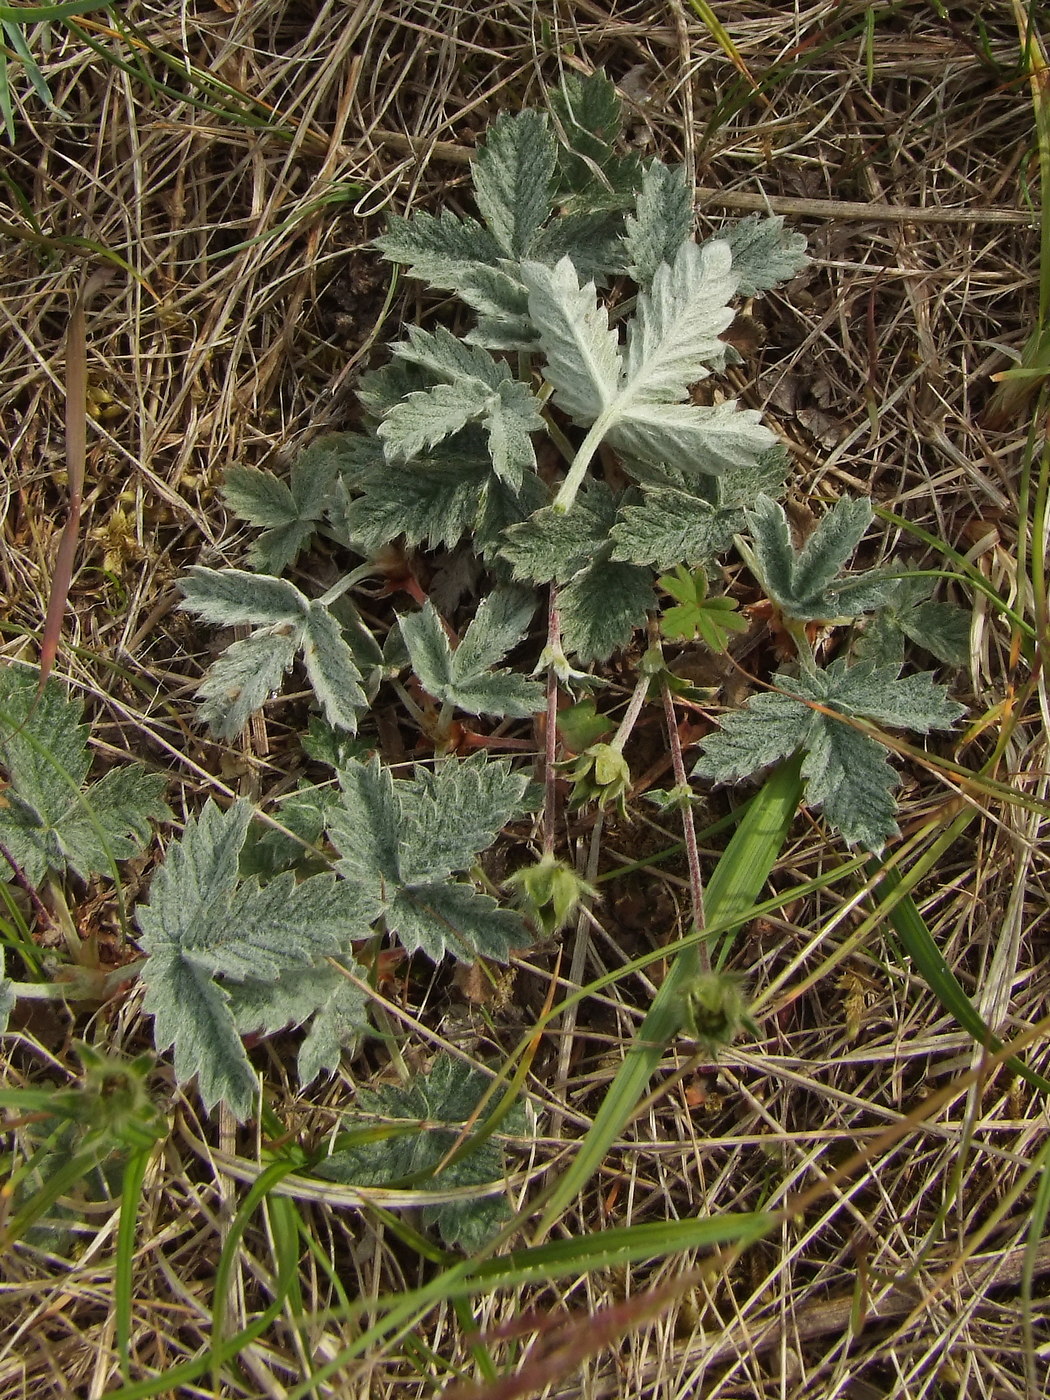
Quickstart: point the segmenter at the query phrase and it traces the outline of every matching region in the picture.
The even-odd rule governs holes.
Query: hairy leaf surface
[[[800,551],[794,549],[787,517],[782,505],[761,494],[746,515],[753,544],[750,560],[768,597],[788,616],[803,621],[854,617],[881,606],[887,595],[887,581],[878,574],[839,577],[840,570],[856,548],[872,520],[870,500],[841,498],[825,516]]]
[[[300,647],[306,669],[328,723],[356,732],[357,709],[366,703],[357,661],[338,623],[320,600],[311,601],[288,581],[234,570],[218,571],[195,566],[180,583],[186,598],[179,606],[212,622],[254,624],[259,628],[248,638],[233,643],[211,668],[196,692],[204,700],[198,715],[221,738],[231,739],[240,733],[253,712],[278,690]]]
[[[468,1198],[424,1208],[424,1222],[436,1225],[445,1244],[475,1254],[511,1216],[503,1187],[505,1171],[502,1149],[492,1138],[480,1138],[470,1151],[439,1171],[438,1167],[460,1140],[462,1129],[472,1119],[491,1081],[489,1077],[447,1054],[438,1055],[426,1073],[415,1075],[409,1084],[358,1090],[355,1112],[343,1120],[344,1130],[392,1120],[418,1123],[413,1131],[335,1150],[317,1166],[318,1174],[327,1179],[358,1186],[392,1186],[411,1183],[415,1189],[438,1191],[467,1187],[475,1188]],[[515,1106],[502,1122],[504,1133],[525,1133],[524,1113]]]
[[[535,610],[535,598],[523,588],[501,587],[483,601],[458,647],[453,651],[436,610],[429,602],[416,614],[405,614],[398,620],[415,671],[426,691],[437,699],[475,715],[529,717],[544,706],[544,686],[510,671],[490,669],[520,641]]]
[[[144,1009],[155,1017],[154,1037],[159,1051],[174,1047],[175,1072],[180,1083],[195,1075],[207,1109],[224,1099],[242,1121],[250,1111],[258,1086],[241,1043],[229,984],[279,981],[282,976],[318,966],[325,957],[349,950],[351,940],[369,934],[357,890],[328,873],[297,882],[291,874],[282,875],[262,887],[255,879],[241,880],[238,865],[252,813],[250,805],[239,801],[224,813],[209,801],[198,817],[188,822],[181,840],[170,846],[165,863],[153,878],[148,902],[138,905],[136,916],[147,961],[141,977],[147,989]],[[271,1023],[279,1013],[272,1001],[263,1019]]]
[[[62,876],[70,869],[84,879],[111,869],[112,862],[132,857],[150,837],[150,822],[167,820],[172,815],[163,799],[164,776],[148,773],[137,764],[113,769],[95,784],[85,784],[91,763],[82,703],[67,696],[59,680],[49,679],[37,700],[38,672],[24,666],[8,665],[0,670],[0,767],[7,779],[0,808],[0,839],[31,885],[39,884],[49,871]],[[9,881],[14,873],[6,859],[0,862],[0,880]]]
[[[785,231],[783,216],[768,217],[755,214],[719,230],[715,238],[728,244],[731,250],[734,270],[738,278],[738,289],[741,295],[751,297],[789,280],[809,264],[805,235]]]
[[[650,286],[660,265],[673,263],[681,247],[692,237],[694,219],[691,192],[687,184],[683,166],[670,167],[655,159],[644,171],[634,213],[626,217],[624,239],[628,275],[644,289]]]
[[[372,922],[382,914],[387,927],[411,951],[421,948],[436,960],[448,951],[463,962],[482,956],[505,960],[510,947],[527,945],[528,935],[519,917],[504,911],[470,885],[448,881],[450,870],[464,868],[518,810],[527,782],[526,775],[512,774],[505,763],[449,760],[437,776],[419,772],[414,780],[395,779],[375,760],[367,764],[353,762],[340,772],[341,800],[329,816],[329,836],[342,858],[336,868],[355,889]]]
[[[515,115],[501,114],[488,128],[484,142],[471,165],[476,201],[485,221],[506,256],[519,261],[525,256],[535,234],[550,213],[553,193],[553,178],[557,157],[557,148],[544,113],[527,110]]]
[[[793,677],[777,675],[772,683],[788,694],[766,693],[751,698],[743,709],[724,718],[722,731],[704,740],[694,776],[725,782],[745,777],[801,749],[807,754],[802,770],[810,803],[823,809],[829,822],[852,844],[858,843],[876,852],[897,832],[892,791],[898,781],[878,741],[804,702],[808,701],[841,714],[923,732],[950,728],[965,711],[926,673],[899,678],[897,666],[877,667],[867,662],[851,667],[837,660],[824,671]]]
[[[225,474],[223,493],[228,507],[248,523],[263,529],[263,533],[249,548],[249,558],[254,568],[263,573],[277,575],[294,560],[322,521],[333,483],[347,462],[344,447],[345,434],[336,434],[320,440],[300,454],[292,466],[288,484],[271,472],[237,464]]]

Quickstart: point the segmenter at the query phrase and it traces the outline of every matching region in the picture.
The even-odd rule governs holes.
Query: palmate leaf
[[[307,674],[329,723],[355,733],[358,710],[367,705],[355,656],[335,618],[320,600],[310,600],[288,581],[236,570],[213,570],[195,565],[180,583],[185,596],[179,607],[218,624],[248,624],[258,628],[250,637],[233,643],[210,669],[196,692],[203,700],[199,716],[219,738],[235,739],[251,716],[278,689],[297,652],[301,650]]]
[[[388,461],[408,460],[454,435],[475,421],[487,429],[493,471],[515,489],[520,487],[524,472],[535,469],[535,456],[530,434],[544,428],[540,405],[526,385],[515,380],[505,362],[495,360],[485,349],[458,340],[442,329],[432,335],[415,329],[409,331],[409,341],[395,348],[396,354],[447,381],[409,394],[389,410],[378,430]]]
[[[777,675],[772,683],[788,694],[764,693],[749,700],[743,709],[725,718],[721,732],[704,739],[694,775],[723,783],[745,777],[802,749],[806,755],[801,772],[807,783],[807,798],[848,841],[878,853],[887,840],[898,834],[892,792],[898,780],[880,743],[843,722],[810,706],[807,701],[848,716],[925,733],[950,728],[965,711],[926,673],[899,678],[897,666],[876,667],[867,662],[850,667],[837,660],[826,671],[809,673],[796,678]]]
[[[341,856],[337,867],[372,922],[382,915],[387,928],[410,952],[421,948],[436,961],[446,952],[467,963],[480,956],[505,961],[511,947],[527,945],[529,938],[520,917],[502,909],[467,883],[448,882],[449,873],[465,868],[519,809],[528,779],[499,762],[449,759],[435,777],[419,773],[415,780],[395,779],[376,760],[365,764],[354,761],[340,771],[341,798],[329,816],[329,836]]]
[[[25,666],[9,665],[0,670],[0,767],[7,781],[0,810],[0,839],[30,884],[39,884],[49,871],[63,877],[70,870],[84,879],[111,870],[113,862],[134,856],[149,837],[151,821],[170,820],[171,813],[162,797],[165,779],[134,764],[112,770],[96,783],[86,784],[90,761],[82,703],[68,697],[59,681],[50,678],[37,700],[38,672]],[[14,873],[6,860],[0,862],[0,880],[9,881]]]
[[[752,538],[752,549],[744,551],[769,598],[789,617],[802,621],[848,619],[876,609],[886,601],[888,580],[876,573],[839,577],[840,570],[855,550],[873,518],[870,500],[843,498],[827,513],[800,552],[794,549],[788,520],[782,505],[761,494],[745,515]]]
[[[900,663],[903,659],[905,638],[946,664],[959,667],[966,664],[969,654],[970,616],[966,611],[950,603],[935,601],[930,598],[935,581],[929,578],[907,577],[887,581],[885,601],[876,614],[868,620],[855,649],[859,657],[876,661]]]
[[[604,438],[623,455],[628,468],[635,459],[689,472],[716,475],[728,469],[753,464],[775,441],[753,410],[737,411],[735,401],[707,408],[684,403],[690,385],[708,372],[707,363],[719,360],[724,347],[718,336],[733,318],[726,304],[735,287],[728,247],[715,243],[702,250],[687,242],[677,252],[673,266],[660,265],[650,291],[639,294],[637,315],[629,326],[626,356],[622,356],[604,308],[598,305],[592,282],[581,288],[576,271],[566,258],[552,270],[532,261],[522,264],[522,276],[529,289],[529,309],[547,360],[546,374],[555,391],[555,401],[580,425],[600,423]]]
[[[263,533],[249,548],[249,559],[255,569],[267,574],[278,575],[295,559],[322,521],[333,483],[342,470],[351,464],[346,455],[346,434],[333,434],[314,443],[294,461],[287,484],[273,473],[242,465],[233,466],[225,475],[222,493],[229,508],[248,523],[263,529]]]
[[[690,641],[698,636],[712,652],[726,652],[730,635],[748,630],[748,621],[735,612],[738,605],[735,599],[723,596],[709,597],[708,580],[702,567],[692,573],[680,564],[673,574],[658,578],[658,585],[677,599],[677,605],[664,610],[659,624],[663,635],[671,639]]]
[[[419,1129],[346,1148],[339,1147],[317,1165],[318,1176],[356,1186],[392,1186],[410,1182],[415,1189],[442,1191],[458,1187],[477,1187],[477,1192],[464,1201],[424,1208],[424,1223],[436,1224],[446,1245],[475,1254],[510,1216],[503,1186],[505,1171],[502,1149],[492,1138],[479,1138],[476,1146],[439,1172],[440,1164],[460,1141],[463,1127],[470,1122],[491,1082],[488,1076],[449,1055],[439,1054],[427,1071],[402,1086],[381,1086],[378,1090],[358,1089],[354,1114],[343,1119],[343,1130],[367,1127],[372,1120],[416,1122]],[[517,1106],[503,1119],[502,1130],[509,1134],[524,1134],[526,1126],[523,1111]]]
[[[399,624],[415,672],[426,691],[436,699],[475,715],[529,717],[544,706],[544,690],[542,684],[505,670],[491,670],[524,637],[537,604],[531,591],[515,587],[498,587],[479,606],[458,647],[453,652],[437,612],[429,601],[419,613],[401,616]]]
[[[239,877],[239,859],[252,815],[250,805],[240,801],[223,813],[210,800],[173,846],[151,884],[149,902],[138,905],[136,916],[147,961],[141,976],[147,990],[143,1009],[154,1016],[154,1039],[160,1052],[173,1047],[176,1078],[180,1083],[196,1075],[204,1104],[209,1111],[221,1098],[243,1122],[250,1111],[258,1085],[237,1031],[230,984],[276,982],[283,976],[319,965],[326,956],[348,951],[352,939],[368,936],[368,920],[362,920],[358,891],[330,874],[315,875],[297,884],[292,874],[282,875],[265,886]],[[272,1005],[266,1016],[272,1022],[277,1013]],[[294,997],[288,1020],[294,1019]]]

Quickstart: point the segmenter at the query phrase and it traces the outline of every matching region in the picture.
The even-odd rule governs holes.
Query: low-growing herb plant
[[[387,363],[359,380],[364,430],[326,436],[301,454],[288,479],[240,466],[225,481],[229,509],[262,532],[248,553],[254,571],[194,568],[182,583],[184,608],[209,623],[253,629],[226,649],[202,681],[200,718],[220,741],[234,738],[299,662],[322,715],[303,744],[333,775],[290,796],[277,814],[290,835],[253,831],[250,806],[205,807],[172,845],[137,916],[157,1049],[173,1049],[176,1079],[195,1077],[207,1108],[222,1101],[246,1119],[261,1088],[243,1036],[307,1025],[297,1064],[303,1085],[336,1068],[343,1050],[366,1031],[371,948],[378,933],[430,958],[506,961],[513,950],[560,929],[594,890],[559,859],[552,797],[556,764],[574,780],[574,801],[625,806],[632,782],[624,747],[640,708],[652,697],[663,702],[679,797],[688,783],[673,708],[680,682],[664,666],[658,638],[721,650],[769,617],[783,669],[703,741],[693,777],[730,783],[796,756],[810,802],[847,841],[877,853],[896,833],[893,771],[874,725],[923,732],[950,728],[963,711],[929,673],[902,674],[905,638],[944,661],[958,661],[965,641],[961,617],[898,567],[845,569],[873,520],[871,502],[845,498],[830,505],[800,548],[781,505],[792,462],[758,412],[723,394],[718,376],[740,358],[725,338],[738,302],[778,287],[806,266],[805,240],[776,218],[748,217],[699,242],[684,171],[617,150],[621,113],[611,82],[568,78],[551,109],[497,117],[471,165],[478,218],[446,212],[393,218],[375,246],[385,258],[466,306],[468,326],[408,326]],[[24,761],[9,749],[21,842],[13,852],[35,879],[55,860],[83,872],[96,857],[89,835],[63,828],[76,815],[68,783],[51,784],[47,803],[19,790]],[[667,1027],[688,1029],[711,1055],[753,1024],[740,980],[699,965],[681,979]],[[555,727],[559,687],[578,693],[605,683],[594,668],[627,651],[641,628],[650,634],[634,697],[616,735],[589,698],[575,706],[580,747],[560,752]],[[450,1064],[423,1087],[360,1099],[362,1107],[391,1118],[466,1120],[484,1087]],[[380,687],[390,685],[436,758],[396,777],[359,732]],[[543,849],[535,865],[511,876],[501,901],[470,872],[508,823],[542,806]],[[545,788],[530,787],[528,771],[484,752],[496,736],[463,722],[525,720],[546,710]],[[360,1149],[330,1156],[324,1170],[346,1181],[382,1181],[429,1172],[450,1146],[435,1132],[425,1145],[363,1161]],[[420,559],[427,550],[468,558],[482,598],[459,636],[452,609],[426,596]],[[345,564],[345,575],[319,598],[282,576],[319,535]],[[127,776],[124,825],[102,822],[111,856],[160,811],[155,789]],[[354,605],[354,589],[372,578],[408,598],[381,641]],[[689,802],[681,801],[697,922],[701,920],[700,867]],[[479,1152],[455,1184],[497,1179],[502,1161]],[[482,1227],[438,1214],[445,1241],[471,1244]],[[756,608],[740,608],[741,571],[726,568],[734,556],[750,570]],[[92,794],[97,815],[111,811],[104,780]],[[549,624],[542,638],[533,626],[541,602]]]

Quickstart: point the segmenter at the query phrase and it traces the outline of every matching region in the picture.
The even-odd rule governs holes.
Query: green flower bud
[[[743,980],[735,974],[722,972],[699,973],[681,992],[682,1025],[696,1040],[700,1048],[715,1057],[719,1049],[732,1043],[743,1029],[757,1035],[758,1028],[750,1014]]]
[[[566,765],[574,784],[570,799],[571,806],[579,806],[595,800],[603,810],[610,802],[616,802],[621,815],[626,818],[625,797],[631,786],[630,769],[621,751],[608,743],[598,743],[591,746]]]
[[[551,936],[567,926],[584,896],[597,898],[597,891],[566,863],[547,852],[535,865],[516,872],[504,881],[514,892],[514,901],[518,908],[541,929],[546,936]]]

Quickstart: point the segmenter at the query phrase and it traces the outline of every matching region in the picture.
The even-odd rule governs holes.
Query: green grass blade
[[[545,1233],[598,1169],[644,1093],[667,1045],[680,1028],[679,992],[697,970],[698,961],[695,947],[680,952],[669,970],[636,1037],[570,1167],[557,1182],[539,1224],[539,1235]],[[719,861],[705,891],[705,912],[709,925],[739,924],[746,920],[781,850],[802,792],[801,755],[777,768],[753,801]],[[731,927],[722,937],[716,960],[720,967],[727,956],[735,930]]]
[[[122,1179],[122,1191],[114,1270],[114,1309],[117,1346],[121,1375],[125,1380],[129,1380],[133,1287],[134,1252],[138,1213],[144,1179],[152,1149],[146,1149],[133,1154],[125,1166]]]
[[[1036,1373],[1036,1343],[1033,1324],[1033,1287],[1039,1246],[1043,1242],[1047,1218],[1050,1213],[1050,1142],[1047,1142],[1040,1155],[1039,1180],[1033,1203],[1022,1268],[1021,1287],[1021,1299],[1025,1346],[1025,1361],[1029,1379],[1030,1395],[1039,1394]]]
[[[213,1390],[220,1392],[221,1365],[233,1355],[223,1343],[222,1337],[229,1286],[239,1247],[246,1229],[258,1205],[266,1199],[273,1185],[295,1170],[299,1162],[283,1158],[267,1165],[254,1182],[234,1217],[216,1269],[212,1308],[212,1346],[210,1357]],[[281,1260],[279,1258],[279,1276],[275,1299],[276,1309],[274,1315],[284,1307],[292,1280],[280,1277]],[[292,1255],[297,1257],[297,1250],[293,1243]]]
[[[944,1007],[980,1045],[994,1052],[1000,1049],[1003,1043],[988,1027],[947,964],[910,894],[906,893],[894,901],[886,916],[910,959]],[[1050,1082],[1015,1057],[1007,1062],[1011,1070],[1041,1092],[1050,1094]],[[875,890],[876,894],[893,896],[906,881],[896,869],[887,869]],[[875,876],[879,870],[878,862],[871,862],[868,873]]]

